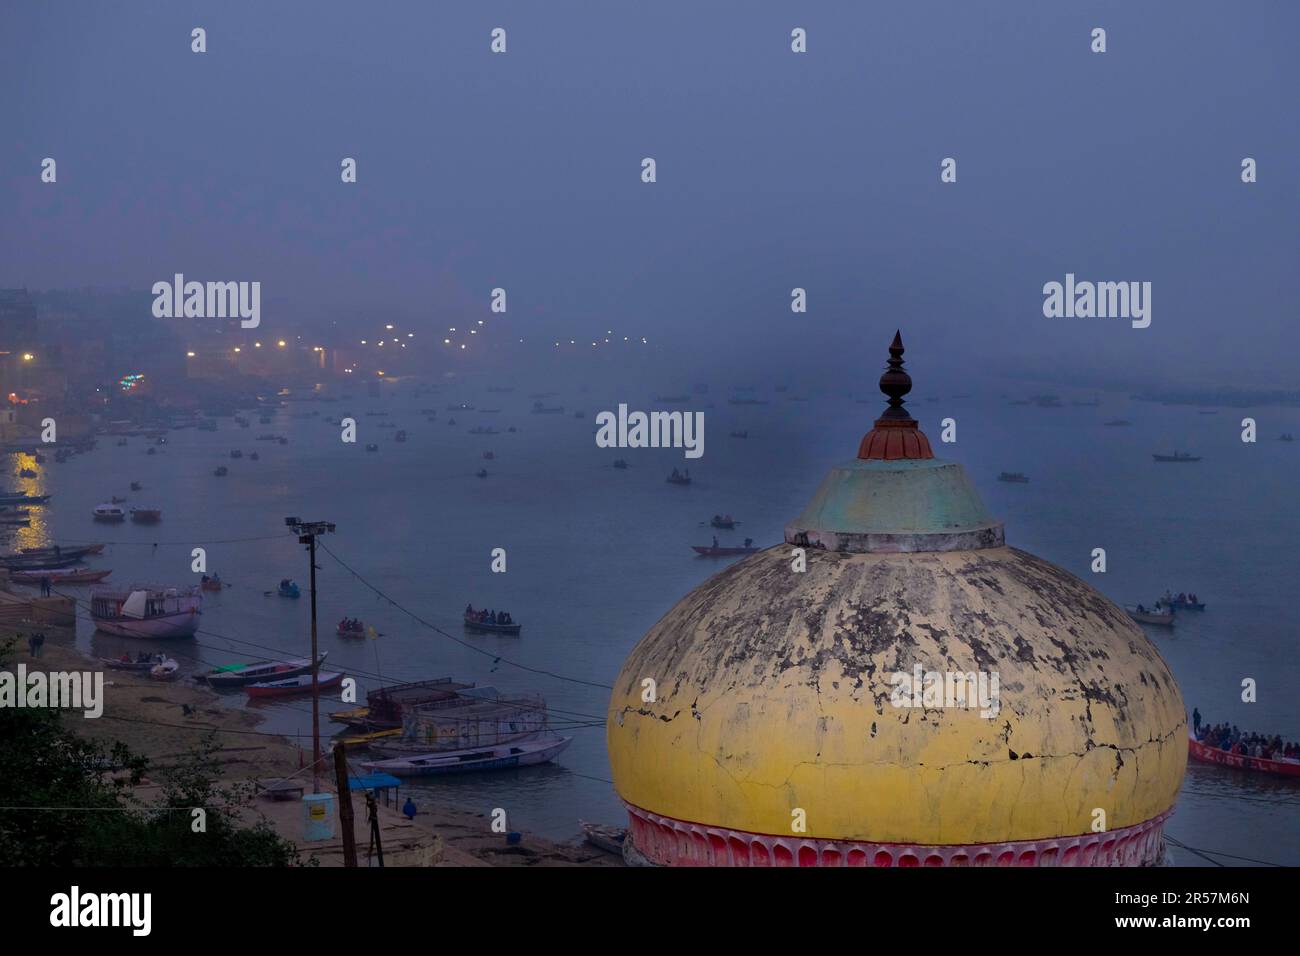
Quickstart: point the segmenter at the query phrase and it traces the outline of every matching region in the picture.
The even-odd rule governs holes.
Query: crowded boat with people
[[[478,631],[517,634],[521,628],[521,624],[515,622],[510,614],[506,612],[487,609],[475,609],[471,604],[467,604],[464,614],[464,623],[469,629]]]
[[[1189,755],[1198,760],[1239,769],[1285,776],[1300,777],[1300,742],[1284,740],[1279,734],[1270,735],[1244,731],[1227,722],[1212,725],[1203,723],[1198,709],[1194,708],[1191,735],[1189,739]]]

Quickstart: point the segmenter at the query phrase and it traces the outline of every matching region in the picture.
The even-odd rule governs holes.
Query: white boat
[[[116,504],[108,503],[104,503],[97,506],[93,509],[93,520],[101,522],[120,522],[125,520],[126,514],[125,510]]]
[[[490,747],[386,760],[362,762],[361,766],[368,771],[389,773],[400,778],[503,769],[540,764],[551,761],[571,743],[573,737],[562,737],[549,732],[533,740],[512,742]]]
[[[151,667],[148,673],[150,678],[154,680],[165,681],[171,680],[178,676],[179,670],[179,663],[173,659],[168,658],[158,663]]]
[[[91,616],[97,629],[117,636],[152,639],[160,639],[192,636],[197,631],[202,598],[201,590],[196,586],[185,588],[163,588],[135,585],[129,592],[101,590],[91,592]]]

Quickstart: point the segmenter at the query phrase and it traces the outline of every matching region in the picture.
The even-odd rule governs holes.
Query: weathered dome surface
[[[988,514],[960,464],[936,460],[901,400],[911,387],[898,334],[880,387],[891,402],[862,448],[885,450],[835,466],[803,513],[786,528],[786,544],[753,555],[697,587],[662,618],[630,653],[613,687],[606,735],[615,787],[628,808],[634,846],[653,862],[670,864],[929,865],[1150,864],[1162,857],[1162,824],[1173,808],[1187,759],[1185,710],[1175,680],[1152,644],[1121,609],[1080,579],[1026,552],[1006,547],[1001,523]],[[895,451],[880,435],[916,432]]]
[[[754,834],[792,837],[792,812],[804,809],[810,839],[946,847],[1033,841],[1090,833],[1099,807],[1111,833],[1160,818],[1172,807],[1186,762],[1186,729],[1182,699],[1166,664],[1126,614],[1087,584],[1041,559],[1012,548],[909,554],[808,552],[806,573],[793,573],[788,545],[762,551],[712,578],[676,605],[631,652],[615,684],[607,731],[616,790],[629,805],[659,817]],[[971,709],[894,707],[890,675],[919,665],[926,671],[997,672],[1000,684],[1000,713],[992,720]],[[641,700],[644,678],[657,682],[655,703]]]

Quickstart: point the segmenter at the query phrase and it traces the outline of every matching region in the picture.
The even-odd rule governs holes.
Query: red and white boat
[[[1189,754],[1193,759],[1241,770],[1293,777],[1300,777],[1300,762],[1285,760],[1273,760],[1232,753],[1204,743],[1189,736]]]
[[[247,694],[253,698],[264,698],[294,695],[312,691],[312,678],[309,673],[300,676],[274,681],[253,684],[246,687]],[[341,672],[326,673],[321,671],[317,676],[319,689],[331,688],[340,685],[345,675]]]
[[[166,588],[146,586],[134,586],[128,591],[95,590],[91,596],[91,617],[97,629],[116,636],[152,639],[161,639],[193,636],[198,628],[202,596],[198,587],[180,588]]]

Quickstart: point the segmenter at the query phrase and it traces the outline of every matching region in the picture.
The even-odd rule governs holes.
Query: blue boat
[[[278,592],[279,596],[288,598],[297,599],[300,597],[300,588],[296,583],[288,579],[284,579],[279,583]]]

